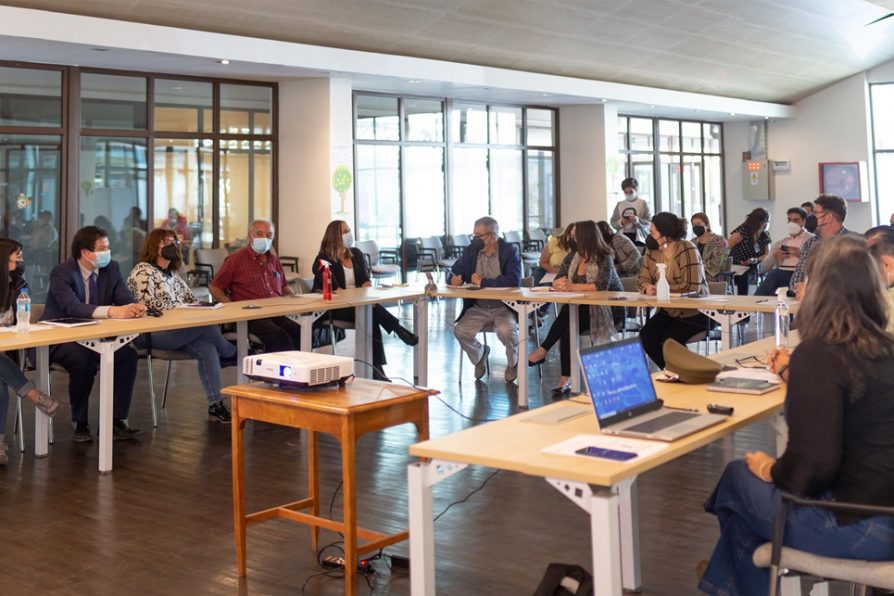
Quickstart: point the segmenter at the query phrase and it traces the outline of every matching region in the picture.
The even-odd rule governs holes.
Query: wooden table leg
[[[318,448],[318,433],[312,431],[308,431],[308,490],[309,496],[313,501],[311,514],[319,518],[320,510],[319,474],[317,450]],[[311,535],[311,544],[313,552],[318,551],[319,531],[319,527],[315,525],[310,525]]]
[[[246,525],[244,511],[244,444],[243,429],[245,422],[239,416],[238,398],[232,397],[231,402],[231,411],[232,421],[231,425],[232,443],[233,495],[234,527],[235,541],[236,545],[237,573],[239,577],[246,577]]]
[[[353,421],[347,419],[343,424],[343,428],[341,440],[342,456],[344,544],[345,572],[345,596],[354,596],[358,562],[357,555],[357,522],[356,507],[355,464],[356,438],[353,431]]]

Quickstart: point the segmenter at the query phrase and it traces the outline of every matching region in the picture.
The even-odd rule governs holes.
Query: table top
[[[274,388],[265,383],[254,383],[225,387],[221,392],[236,399],[247,399],[277,405],[285,405],[311,411],[344,415],[364,412],[409,402],[425,399],[440,392],[435,390],[357,378],[353,378],[342,387],[328,387],[315,390],[301,391]]]
[[[709,392],[706,385],[689,385],[678,383],[655,383],[657,394],[668,406],[697,409],[704,412],[708,403],[717,402],[735,407],[735,413],[724,422],[670,443],[664,450],[626,462],[548,454],[541,450],[578,435],[599,433],[589,396],[584,395],[456,433],[415,444],[410,449],[411,455],[509,470],[536,476],[558,478],[609,487],[681,456],[780,410],[785,396],[784,388],[759,396],[728,393]],[[763,357],[773,346],[773,338],[763,340],[715,355],[719,361],[726,362],[752,355]],[[586,414],[559,423],[546,424],[529,421],[559,408],[578,408]]]

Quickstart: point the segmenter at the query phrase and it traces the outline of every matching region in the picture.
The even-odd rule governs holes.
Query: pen
[[[681,411],[699,413],[699,409],[687,408],[673,407],[664,405],[663,408],[679,411]]]
[[[768,299],[763,299],[761,300],[757,300],[756,302],[757,304],[761,303],[765,303],[771,301]]]

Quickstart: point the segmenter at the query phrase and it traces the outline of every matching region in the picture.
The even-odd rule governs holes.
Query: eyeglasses
[[[179,245],[180,241],[176,238],[172,237],[169,237],[164,240],[163,245],[167,246],[168,245]]]
[[[479,234],[473,234],[473,237],[478,239],[483,240],[492,235],[494,235],[494,232],[485,232],[487,233]]]
[[[825,216],[830,214],[831,212],[822,211],[818,211],[814,210],[814,216],[815,216],[817,220]]]
[[[744,368],[765,369],[767,366],[767,362],[756,356],[750,356],[739,359],[734,360],[739,367]]]

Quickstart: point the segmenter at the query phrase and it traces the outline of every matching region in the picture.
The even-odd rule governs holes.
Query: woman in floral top
[[[693,214],[691,218],[692,230],[695,236],[692,241],[701,255],[707,281],[719,281],[719,275],[727,270],[725,262],[727,254],[727,240],[720,235],[712,232],[708,216],[702,212]]]
[[[140,262],[134,267],[127,281],[128,288],[137,300],[147,307],[163,311],[172,309],[183,304],[197,303],[196,299],[179,273],[182,262],[179,246],[174,230],[156,229],[147,236],[139,256]],[[198,361],[198,371],[207,397],[209,417],[224,423],[230,423],[230,414],[221,396],[221,365],[235,365],[236,347],[225,339],[216,325],[152,333],[151,344],[153,348],[182,351]],[[145,336],[140,336],[135,342],[145,347]]]
[[[728,244],[733,264],[748,267],[747,271],[735,277],[738,295],[748,295],[749,285],[756,280],[759,263],[767,256],[771,239],[766,230],[769,224],[769,214],[764,208],[755,208],[746,218],[745,222],[733,231],[728,240]]]

